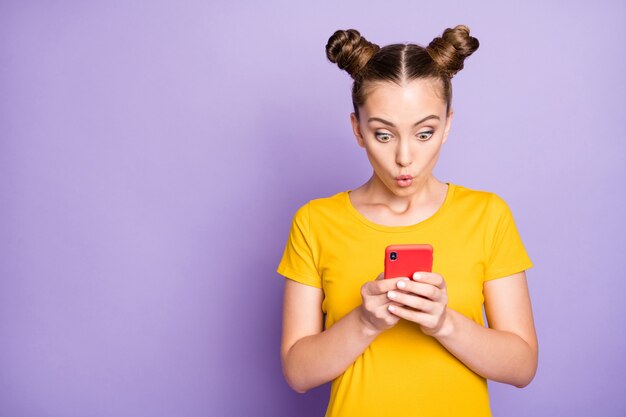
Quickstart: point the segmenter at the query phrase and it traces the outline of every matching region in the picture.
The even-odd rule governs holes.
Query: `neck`
[[[394,211],[401,213],[409,210],[414,207],[418,207],[431,202],[447,190],[447,185],[431,175],[424,178],[416,178],[409,191],[403,194],[392,192],[374,173],[371,178],[362,186],[363,191],[363,195],[370,204],[383,204],[389,207]]]

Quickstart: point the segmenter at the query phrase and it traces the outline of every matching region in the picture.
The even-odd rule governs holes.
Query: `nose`
[[[412,162],[412,156],[410,150],[410,145],[408,140],[399,140],[396,151],[396,163],[403,167],[409,166]]]

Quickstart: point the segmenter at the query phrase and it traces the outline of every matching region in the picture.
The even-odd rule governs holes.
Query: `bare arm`
[[[538,358],[538,347],[525,271],[510,276],[488,281],[484,285],[485,309],[490,328],[485,328],[462,314],[447,307],[447,296],[443,279],[440,275],[432,273],[419,273],[422,277],[421,282],[408,281],[402,291],[394,291],[393,298],[399,302],[420,310],[415,311],[400,307],[392,307],[394,314],[420,324],[424,332],[434,337],[450,352],[472,370],[485,378],[513,385],[521,388],[529,384],[536,373]]]
[[[324,295],[321,289],[299,283],[286,278],[284,296],[283,319],[283,331],[281,345],[281,360],[286,381],[296,391],[301,393],[334,379],[346,370],[363,352],[380,332],[396,324],[399,318],[389,313],[387,306],[393,304],[386,296],[386,292],[393,288],[398,280],[382,280],[382,273],[377,280],[366,283],[361,290],[363,304],[354,309],[323,332],[323,316],[321,308]]]

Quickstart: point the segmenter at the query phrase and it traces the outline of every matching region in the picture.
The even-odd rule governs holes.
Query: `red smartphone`
[[[391,245],[387,246],[385,251],[384,274],[385,279],[391,278],[404,277],[412,278],[413,273],[419,271],[432,272],[433,254],[433,247],[428,244],[403,244],[401,245]]]

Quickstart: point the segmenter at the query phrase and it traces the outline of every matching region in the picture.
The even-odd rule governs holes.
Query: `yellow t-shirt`
[[[329,197],[312,200],[299,208],[294,217],[285,250],[277,271],[281,275],[304,284],[324,289],[325,296],[322,305],[327,329],[361,303],[360,288],[364,282],[375,279],[384,268],[384,248],[391,244],[428,243],[433,246],[433,271],[441,274],[446,281],[449,307],[484,325],[482,310],[484,281],[507,276],[530,268],[532,264],[525,250],[508,205],[494,193],[474,190],[449,183],[447,196],[438,211],[425,220],[411,226],[383,226],[368,220],[351,203],[348,190]],[[425,335],[416,324],[402,319],[396,326],[380,334],[346,371],[332,382],[330,399],[326,417],[406,416],[447,417],[491,415],[486,380],[469,369],[451,354],[432,337]]]

